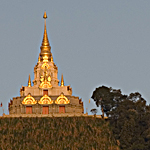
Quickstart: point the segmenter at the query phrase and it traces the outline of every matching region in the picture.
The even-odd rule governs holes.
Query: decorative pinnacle
[[[30,75],[29,73],[28,85],[28,87],[31,87],[31,82]]]
[[[41,50],[41,54],[40,52],[41,60],[46,54],[49,58],[50,60],[51,51],[50,53],[51,48],[49,42],[46,28],[46,20],[47,16],[45,11],[43,17],[45,21],[44,30],[43,38],[42,43],[40,48]]]
[[[63,75],[62,73],[61,80],[61,87],[65,86],[64,85]]]
[[[42,46],[49,46],[49,42],[47,34],[46,25],[46,20],[47,16],[45,11],[43,17],[45,20],[44,33],[43,37]]]
[[[43,17],[45,20],[47,17],[46,11],[45,10]]]

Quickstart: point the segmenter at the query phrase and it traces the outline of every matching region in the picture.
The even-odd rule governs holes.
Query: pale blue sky
[[[93,101],[89,104],[88,101],[96,87],[104,85],[122,90],[123,94],[128,94],[132,92],[140,92],[145,99],[150,103],[150,43],[150,1],[146,0],[142,1],[138,0],[125,0],[127,1],[114,0],[110,1],[104,0],[46,0],[39,1],[35,0],[30,1],[10,0],[2,0],[0,3],[0,76],[0,102],[2,102],[6,114],[7,114],[8,102],[14,97],[19,96],[19,92],[21,85],[27,86],[29,72],[33,81],[33,70],[38,60],[38,56],[42,39],[44,27],[43,13],[46,9],[48,15],[47,24],[47,28],[50,44],[51,44],[54,61],[58,67],[58,77],[60,81],[62,72],[64,76],[65,85],[70,85],[73,89],[73,95],[78,96],[84,101],[85,108],[88,107],[88,112],[92,108],[96,107]],[[2,108],[0,108],[0,116],[2,113]]]

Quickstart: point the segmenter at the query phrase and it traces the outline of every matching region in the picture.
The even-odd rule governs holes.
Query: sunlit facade
[[[29,86],[22,86],[20,90],[20,96],[16,97],[14,97],[11,101],[10,99],[9,108],[9,114],[47,114],[68,113],[83,113],[83,103],[79,97],[72,96],[72,88],[69,86],[65,86],[64,82],[63,75],[62,75],[60,84],[57,76],[58,72],[58,68],[57,67],[53,61],[53,57],[51,51],[51,47],[48,38],[46,27],[46,20],[47,16],[45,12],[43,17],[45,21],[43,38],[42,43],[40,48],[40,52],[39,56],[38,61],[34,68],[34,78],[32,83],[31,84],[31,79],[29,74],[28,85]]]

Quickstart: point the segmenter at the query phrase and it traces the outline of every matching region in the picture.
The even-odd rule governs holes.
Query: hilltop
[[[33,118],[25,118],[19,117],[21,118],[0,118],[0,149],[4,150],[8,149],[19,150],[29,149],[32,150],[36,149],[37,150],[48,150],[46,149],[63,150],[99,150],[103,149],[108,150],[117,150],[116,142],[113,136],[108,122],[105,120],[97,118],[89,117],[54,117],[50,118],[50,117],[41,118],[37,117]]]

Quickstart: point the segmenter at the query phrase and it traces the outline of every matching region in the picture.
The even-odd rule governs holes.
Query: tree
[[[91,109],[90,113],[91,112],[92,112],[95,118],[97,111],[97,109]]]
[[[137,92],[129,94],[130,95],[123,95],[120,90],[112,89],[110,86],[110,88],[103,86],[100,87],[95,89],[91,98],[95,101],[96,105],[99,106],[101,105],[102,112],[107,114],[106,115],[108,116],[108,120],[111,126],[114,135],[116,140],[118,140],[120,144],[120,149],[127,150],[145,150],[150,149],[150,129],[149,124],[150,126],[150,119],[149,121],[150,115],[150,105],[146,105],[146,101],[142,96],[141,94]]]
[[[121,94],[121,90],[112,89],[111,87],[109,88],[104,86],[100,86],[102,87],[96,88],[96,89],[93,93],[91,98],[94,100],[97,106],[101,106],[102,115],[104,118],[104,114],[105,112],[108,117],[109,115],[109,113],[111,110],[116,108],[120,100],[125,98],[127,96],[125,96]]]

